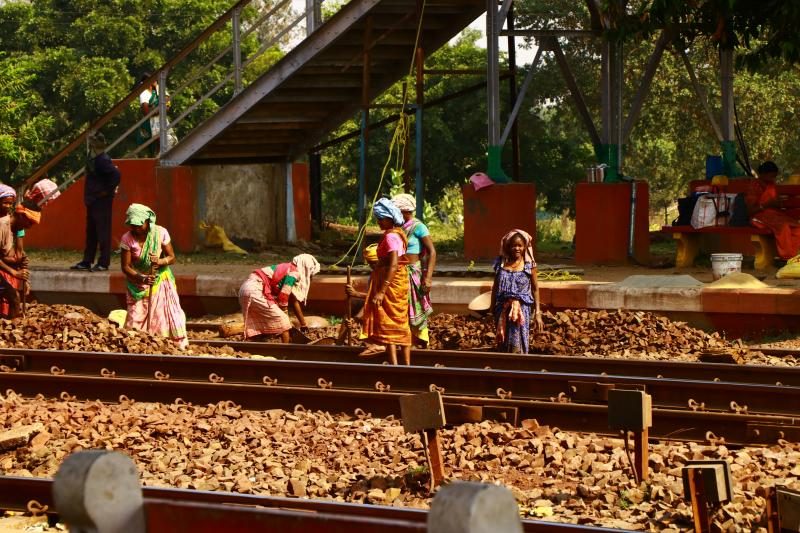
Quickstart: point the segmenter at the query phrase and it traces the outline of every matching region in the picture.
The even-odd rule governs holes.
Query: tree
[[[7,90],[2,93],[6,99],[12,96],[14,113],[0,111],[0,180],[16,182],[25,176],[131,91],[142,74],[155,71],[232,5],[230,0],[32,0],[18,0],[0,4],[0,67]],[[231,32],[221,31],[214,35],[169,74],[168,89],[173,95],[173,115],[190,106],[223,79],[231,63],[230,55],[178,93],[176,88],[231,44]],[[187,116],[177,129],[182,136],[215,111],[234,94],[231,81],[224,88]],[[141,118],[137,102],[103,129],[107,138],[114,139]],[[249,65],[244,74],[245,79],[252,80],[272,65],[283,53],[274,47]],[[256,0],[243,13],[244,27],[278,3],[270,0]],[[271,33],[252,32],[242,43],[243,55],[252,54]],[[79,167],[81,154],[76,154],[56,168],[56,173]],[[281,11],[269,20],[271,27],[283,25],[288,13]],[[135,145],[132,136],[113,153],[122,156]],[[20,131],[18,135],[2,137],[5,131]]]

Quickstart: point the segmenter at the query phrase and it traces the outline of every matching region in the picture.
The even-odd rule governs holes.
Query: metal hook
[[[36,500],[30,500],[27,504],[26,508],[34,517],[44,515],[48,511],[49,507],[40,503]]]
[[[496,393],[496,394],[499,398],[504,400],[512,397],[512,391],[507,391],[502,388],[497,388]]]
[[[272,386],[277,384],[278,383],[278,379],[277,378],[273,379],[268,376],[263,376],[262,379],[262,383],[268,386]]]
[[[389,392],[391,389],[391,385],[386,385],[381,382],[382,381],[377,381],[375,384],[375,389],[380,392]]]
[[[164,373],[159,370],[158,370],[154,372],[154,376],[157,380],[161,381],[168,380],[170,379],[170,375]]]
[[[748,410],[748,406],[747,405],[741,406],[736,402],[735,401],[731,401],[729,405],[731,410],[738,414],[747,414]]]
[[[208,380],[213,383],[220,383],[224,382],[224,377],[220,376],[215,373],[212,373],[208,375]]]
[[[112,378],[112,379],[116,377],[116,373],[115,371],[111,371],[106,368],[102,368],[100,371],[100,375],[105,378]]]
[[[333,383],[332,381],[328,381],[323,378],[319,377],[317,381],[317,384],[320,388],[325,389],[332,389],[333,387]]]
[[[50,371],[51,374],[55,376],[59,376],[67,374],[66,373],[66,371],[54,365],[55,366],[51,366]]]

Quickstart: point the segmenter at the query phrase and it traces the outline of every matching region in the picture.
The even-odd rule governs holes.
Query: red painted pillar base
[[[576,242],[575,261],[580,264],[617,264],[629,262],[628,251],[631,205],[631,183],[606,184],[602,183],[578,183],[576,189]],[[647,182],[637,180],[634,237],[634,257],[637,262],[645,264],[649,263],[649,190]]]
[[[500,240],[510,229],[519,228],[536,237],[536,188],[534,183],[511,183],[509,184],[496,184],[476,192],[472,184],[467,184],[462,187],[464,206],[464,255],[466,259],[492,259],[498,256]]]

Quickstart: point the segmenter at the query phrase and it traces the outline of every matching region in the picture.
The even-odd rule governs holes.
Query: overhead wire
[[[395,154],[395,147],[404,145],[406,138],[404,120],[398,120],[388,147],[388,154],[380,175],[380,178],[371,202],[370,207],[377,201],[384,183],[387,171]],[[359,226],[355,241],[345,253],[332,267],[337,267],[342,263],[354,252],[350,265],[354,266],[357,259],[357,251],[361,249],[366,233],[369,217],[367,217],[364,223]],[[427,0],[423,0],[420,12],[409,69],[406,78],[410,78],[414,72],[416,53],[419,45]],[[402,116],[407,105],[410,91],[405,90],[400,103],[400,113]],[[396,168],[399,168],[402,157],[402,149],[398,148],[396,152]]]

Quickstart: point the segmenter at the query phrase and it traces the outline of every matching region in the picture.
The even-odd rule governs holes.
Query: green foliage
[[[155,71],[232,5],[230,0],[15,0],[0,3],[0,73],[4,87],[0,101],[0,180],[16,182],[64,146],[79,132],[128,94],[143,73]],[[231,43],[231,31],[219,31],[170,73],[167,89],[173,93],[172,117],[193,104],[222,79],[232,63],[229,52],[221,61],[224,66],[216,66],[176,95],[176,88],[199,68],[214,58]],[[211,114],[232,97],[232,82],[228,82],[219,93],[190,113],[178,128],[178,136],[183,135]],[[275,28],[281,27],[287,15],[280,11],[268,24],[264,33],[253,32],[242,43],[243,57],[251,55]],[[141,117],[137,102],[102,130],[108,139],[114,139]],[[281,50],[276,45],[246,67],[244,77],[248,83],[264,72],[282,56]],[[276,0],[255,0],[242,14],[245,25],[273,6]],[[83,155],[77,153],[54,170],[55,177],[72,169]],[[114,155],[121,156],[135,145],[132,136],[115,151]]]

